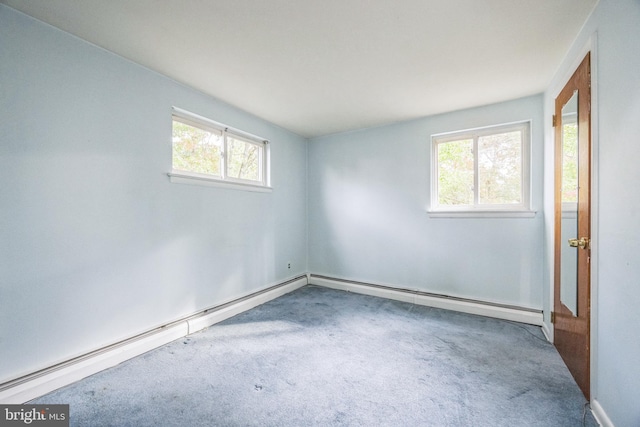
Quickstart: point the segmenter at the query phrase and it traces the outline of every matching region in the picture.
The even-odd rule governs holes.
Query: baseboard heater
[[[539,326],[543,326],[543,315],[541,310],[483,301],[425,292],[417,290],[336,278],[315,274],[309,274],[309,283],[321,286],[363,294],[406,302],[421,305],[439,308],[496,318]]]
[[[533,309],[461,298],[384,285],[368,283],[308,273],[215,306],[210,307],[123,340],[0,384],[0,403],[23,403],[120,363],[180,338],[198,331],[309,284],[401,301],[421,305],[446,309],[542,326],[542,311]]]
[[[0,402],[5,404],[16,403],[23,403],[103,370],[180,338],[198,331],[229,318],[304,286],[308,283],[308,275],[302,275],[218,305],[213,306],[112,344],[0,384]]]

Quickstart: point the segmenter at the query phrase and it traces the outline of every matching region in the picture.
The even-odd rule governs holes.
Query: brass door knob
[[[585,237],[583,237],[579,239],[570,239],[568,240],[569,246],[574,247],[578,247],[582,249],[589,249],[590,239]]]

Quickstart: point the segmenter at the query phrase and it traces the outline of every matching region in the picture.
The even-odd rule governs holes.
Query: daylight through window
[[[492,211],[529,209],[529,143],[530,127],[528,122],[519,123],[432,136],[432,163],[433,169],[432,211],[446,211],[483,210]]]
[[[240,184],[268,187],[268,167],[267,140],[230,128],[208,119],[174,108],[172,130],[172,176],[216,182]]]

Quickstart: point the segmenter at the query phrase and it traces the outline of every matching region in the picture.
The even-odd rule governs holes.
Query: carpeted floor
[[[597,426],[580,391],[553,346],[546,341],[538,327],[453,312],[312,286],[307,286],[186,338],[177,341],[42,397],[31,403],[69,403],[72,426],[350,426],[583,426]]]

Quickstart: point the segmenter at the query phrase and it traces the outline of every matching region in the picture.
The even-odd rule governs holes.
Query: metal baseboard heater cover
[[[401,301],[421,305],[440,308],[541,326],[543,322],[542,314],[540,310],[424,292],[416,290],[331,277],[315,274],[305,274],[221,304],[207,308],[123,340],[0,384],[0,403],[22,403],[74,382],[180,338],[198,331],[309,284]]]
[[[421,305],[468,313],[539,326],[543,326],[543,318],[542,311],[530,308],[504,304],[469,299],[439,294],[425,292],[417,290],[363,282],[346,279],[336,278],[315,274],[309,274],[309,283],[317,285],[385,298]]]
[[[302,275],[281,283],[271,286],[224,303],[201,310],[195,313],[162,325],[120,341],[5,382],[0,385],[0,403],[22,403],[74,382],[180,338],[198,331],[306,285],[308,281],[308,275]]]

